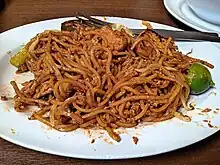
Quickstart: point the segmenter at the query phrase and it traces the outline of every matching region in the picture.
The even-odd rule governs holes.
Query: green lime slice
[[[188,70],[187,78],[187,82],[189,85],[191,90],[191,94],[200,94],[206,91],[211,87],[215,86],[215,83],[213,82],[211,74],[207,68],[203,65],[198,63],[193,63]]]
[[[24,64],[26,59],[27,59],[28,55],[27,50],[24,48],[21,49],[21,50],[10,59],[10,62],[13,66],[18,67],[23,64]]]

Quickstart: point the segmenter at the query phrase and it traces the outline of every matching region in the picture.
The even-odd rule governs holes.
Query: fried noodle
[[[15,81],[10,82],[16,93],[14,98],[15,106],[15,110],[19,112],[24,112],[30,104],[38,106],[38,111],[34,112],[30,119],[39,121],[59,131],[72,131],[78,128],[88,128],[98,126],[106,130],[114,140],[120,141],[120,137],[115,133],[114,128],[123,127],[134,127],[141,122],[158,122],[170,119],[176,116],[189,122],[189,119],[181,115],[177,110],[182,106],[186,109],[191,109],[187,105],[187,101],[189,97],[190,89],[185,81],[186,71],[192,63],[199,62],[213,68],[213,66],[201,60],[190,57],[179,52],[171,37],[167,39],[161,37],[148,29],[135,39],[131,37],[124,31],[114,31],[108,27],[98,28],[91,28],[79,26],[73,32],[57,31],[46,31],[33,38],[25,47],[28,51],[29,57],[23,66],[19,67],[19,72],[30,71],[34,74],[34,79],[23,83],[22,89],[19,89]],[[26,67],[26,71],[21,69]]]

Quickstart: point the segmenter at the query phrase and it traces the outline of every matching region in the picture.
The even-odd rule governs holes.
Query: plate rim
[[[167,153],[181,149],[195,144],[204,140],[208,138],[218,132],[220,129],[216,129],[208,135],[205,136],[193,142],[189,143],[186,145],[182,145],[178,147],[179,148],[174,147],[168,150],[166,149],[163,151],[157,152],[150,154],[138,154],[119,156],[113,156],[109,155],[101,156],[91,156],[80,154],[65,154],[61,152],[57,152],[49,149],[46,149],[46,150],[42,148],[34,146],[35,145],[27,145],[24,143],[18,141],[20,140],[13,140],[13,138],[8,137],[1,134],[1,131],[0,134],[0,138],[1,138],[14,145],[16,145],[22,147],[31,151],[40,152],[46,154],[48,154],[60,156],[71,158],[75,158],[91,160],[112,160],[127,159],[131,159],[147,157],[159,155]]]
[[[169,3],[169,2],[173,0],[163,0],[164,5],[167,11],[174,17],[181,22],[190,27],[203,32],[214,32],[209,30],[208,30],[198,26],[190,22],[188,22],[188,21],[177,14],[170,8]],[[180,3],[182,2],[180,1],[184,1],[181,3],[185,2],[186,4],[185,0],[176,0],[177,1]],[[212,24],[213,23],[208,22],[203,20],[204,22]],[[196,14],[195,16],[202,20],[203,19],[199,18]],[[220,33],[219,31],[218,33]]]

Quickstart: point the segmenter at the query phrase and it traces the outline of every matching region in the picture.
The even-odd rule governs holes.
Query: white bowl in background
[[[220,25],[220,0],[186,0],[186,1],[191,9],[195,12],[196,15],[205,20],[211,23]]]

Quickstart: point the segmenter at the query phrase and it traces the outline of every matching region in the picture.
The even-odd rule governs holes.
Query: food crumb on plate
[[[207,120],[202,120],[205,122],[210,122]]]
[[[201,111],[203,112],[210,112],[212,110],[209,108],[205,108],[205,109]]]
[[[214,114],[218,114],[218,111],[214,110],[213,112]]]
[[[15,129],[12,128],[10,129],[12,134],[13,135],[17,134],[16,133]]]
[[[215,127],[212,125],[211,124],[209,121],[208,126],[211,128]]]
[[[95,141],[95,139],[92,139],[91,142],[92,145]]]
[[[6,53],[10,55],[11,53],[11,51],[9,51]]]
[[[116,133],[119,134],[125,134],[129,132],[125,129],[121,129],[123,128],[116,130]]]
[[[109,138],[105,138],[103,139],[104,141],[105,142],[112,145],[115,144],[111,141],[113,140]]]
[[[211,95],[216,96],[218,94],[216,92],[212,92],[208,95],[210,96]]]
[[[196,103],[195,102],[191,102],[190,104],[189,102],[189,106],[193,109],[191,110],[195,109],[196,105]]]
[[[0,98],[2,101],[7,101],[9,99],[4,95],[3,94]]]
[[[136,146],[139,140],[137,137],[133,136],[132,138],[135,145],[136,143]]]

